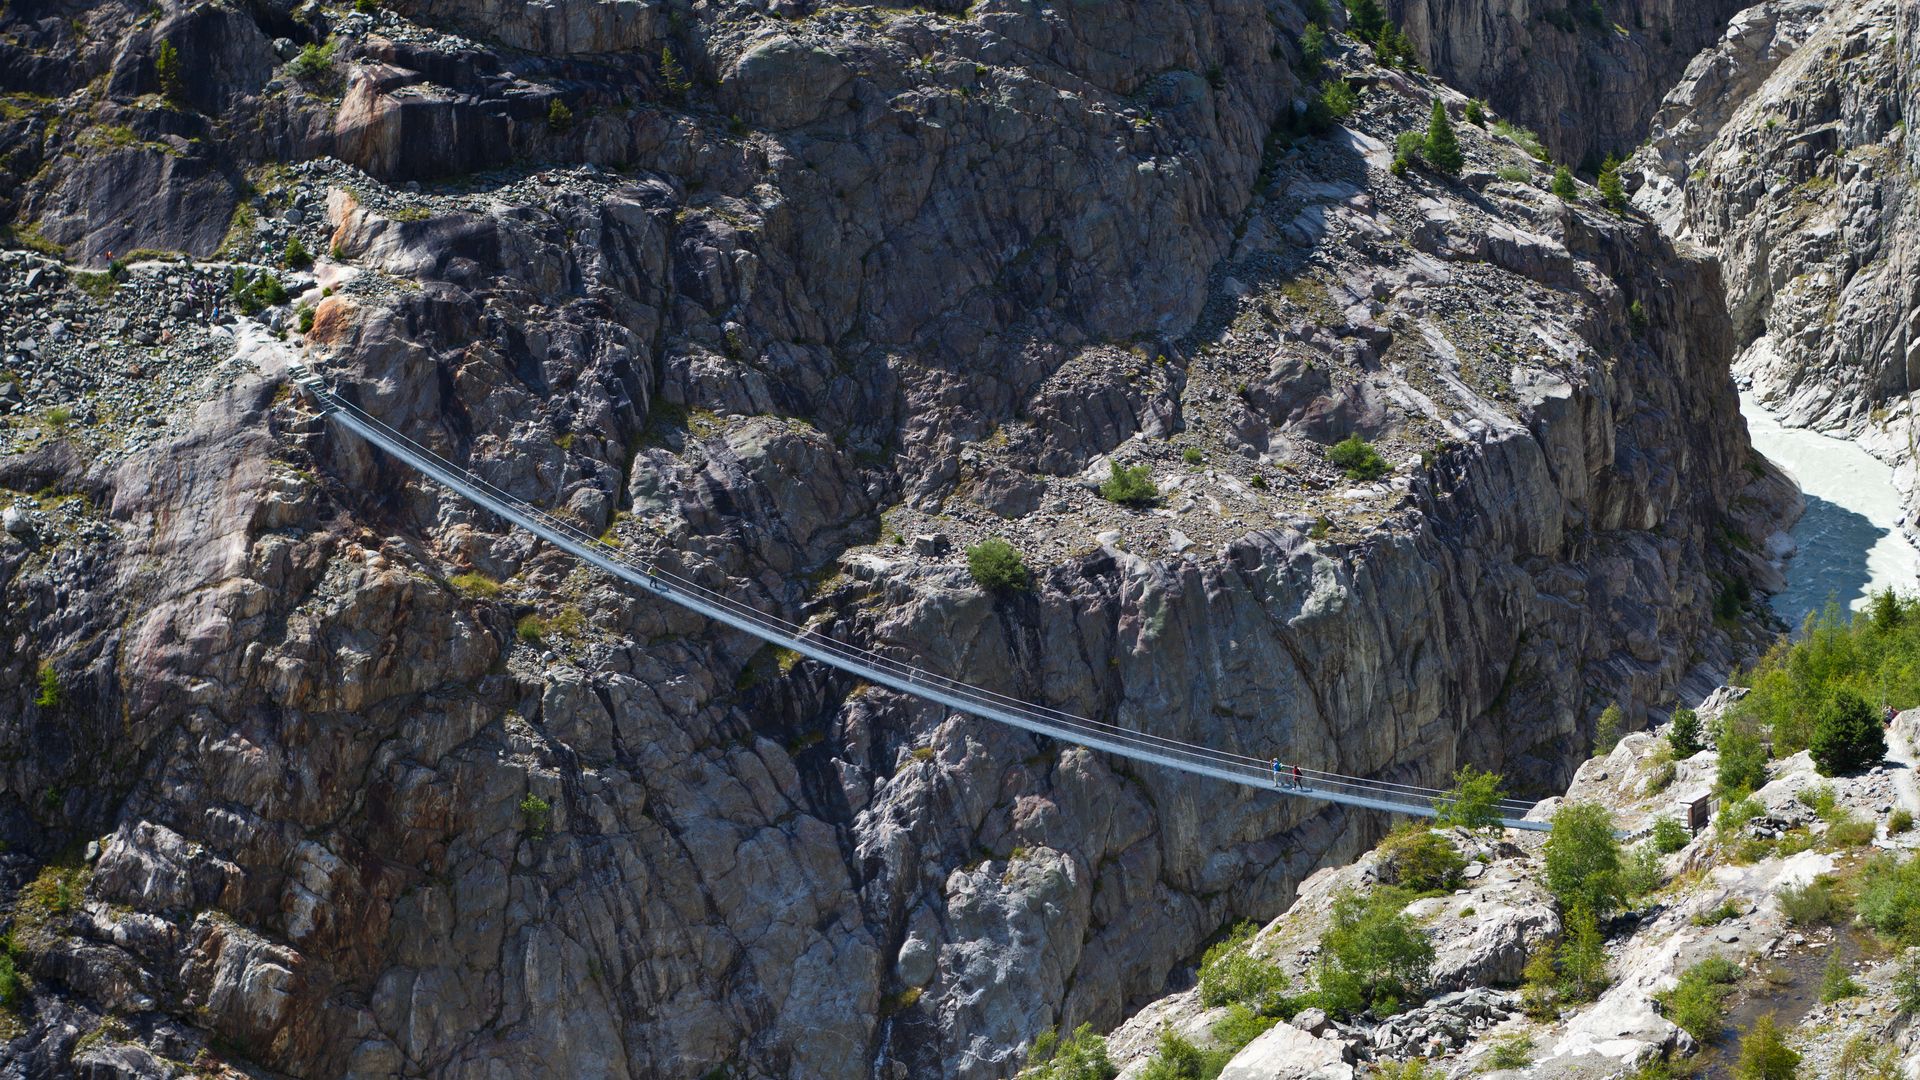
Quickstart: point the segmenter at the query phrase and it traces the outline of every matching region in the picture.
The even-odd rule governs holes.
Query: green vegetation
[[[330,37],[324,44],[312,43],[306,45],[294,59],[288,62],[286,70],[291,77],[303,83],[316,83],[324,80],[333,73],[333,59],[338,43]]]
[[[1861,995],[1864,989],[1851,976],[1850,969],[1838,952],[1831,953],[1823,971],[1820,989],[1820,999],[1824,1004]]]
[[[303,335],[311,333],[315,320],[315,310],[310,306],[302,304],[295,309],[296,327],[299,333]]]
[[[1901,861],[1890,853],[1873,856],[1861,869],[1859,893],[1855,906],[1861,921],[1877,932],[1910,944],[1920,944],[1920,858]]]
[[[462,596],[471,600],[493,599],[501,592],[501,584],[492,577],[477,571],[468,571],[450,577],[447,582]]]
[[[1736,707],[1735,715],[1771,736],[1777,756],[1786,756],[1812,746],[1815,727],[1842,688],[1867,702],[1884,701],[1899,708],[1920,700],[1920,618],[1915,618],[1917,600],[1885,592],[1874,595],[1868,611],[1850,617],[1831,599],[1819,615],[1808,617],[1797,640],[1778,643],[1753,669],[1738,678],[1752,690]],[[1872,754],[1872,737],[1861,733],[1864,741],[1855,747],[1850,739],[1839,739],[1834,746],[1844,752]]]
[[[247,315],[254,315],[268,307],[285,303],[288,298],[285,288],[274,274],[266,271],[253,271],[243,267],[235,267],[232,274],[230,289],[233,300]]]
[[[1776,1024],[1773,1014],[1769,1013],[1759,1017],[1743,1036],[1739,1056],[1733,1071],[1734,1080],[1796,1080],[1801,1056],[1787,1045]]]
[[[1890,836],[1903,833],[1912,828],[1914,821],[1912,813],[1904,808],[1893,810],[1889,817],[1887,829]]]
[[[1886,746],[1879,719],[1871,705],[1854,690],[1842,687],[1833,691],[1818,713],[1809,747],[1820,775],[1831,776],[1855,773],[1880,762],[1885,756]]]
[[[1599,715],[1596,721],[1594,738],[1593,755],[1597,757],[1609,754],[1618,743],[1623,732],[1624,720],[1623,713],[1617,704],[1610,703]]]
[[[1204,459],[1204,454],[1198,447],[1187,447],[1182,452],[1182,459],[1185,464],[1192,465],[1199,465],[1203,463]]]
[[[1766,783],[1768,752],[1757,727],[1743,711],[1722,719],[1717,739],[1719,758],[1717,777],[1717,790],[1724,797],[1732,798],[1756,790]]]
[[[1741,976],[1739,965],[1721,956],[1711,956],[1691,966],[1683,972],[1674,988],[1655,997],[1667,1019],[1685,1031],[1703,1045],[1716,1039],[1725,1020],[1726,999]]]
[[[1563,991],[1572,1001],[1589,1001],[1595,999],[1608,983],[1604,940],[1599,930],[1597,920],[1590,909],[1583,905],[1573,908],[1566,920],[1566,934],[1557,954]]]
[[[1110,461],[1110,477],[1100,485],[1099,493],[1104,499],[1120,505],[1137,508],[1149,505],[1159,498],[1159,491],[1150,478],[1150,467],[1144,464],[1132,467],[1123,467],[1116,461]]]
[[[548,128],[555,132],[564,132],[570,130],[574,122],[573,113],[563,101],[556,97],[551,100],[548,108],[546,120]]]
[[[1563,201],[1571,203],[1577,199],[1577,188],[1571,171],[1564,165],[1557,165],[1551,183],[1551,192]]]
[[[662,83],[674,99],[684,99],[692,89],[692,83],[670,44],[662,47],[661,62],[661,73]]]
[[[551,804],[543,798],[533,793],[529,792],[517,806],[523,817],[527,834],[532,838],[537,840],[545,837],[551,822]]]
[[[1025,590],[1030,587],[1030,572],[1019,552],[1009,542],[997,537],[992,537],[966,549],[968,569],[975,583],[990,592],[1005,592]]]
[[[1620,163],[1616,156],[1609,154],[1606,158],[1598,175],[1596,185],[1606,206],[1615,213],[1624,214],[1629,206],[1624,186],[1619,173]]]
[[[1695,711],[1681,706],[1674,711],[1666,733],[1666,739],[1670,752],[1675,759],[1687,759],[1705,748],[1702,739],[1702,725]]]
[[[1494,828],[1500,824],[1499,803],[1506,795],[1499,774],[1480,770],[1468,763],[1455,771],[1452,789],[1439,800],[1436,822],[1442,827],[1457,826],[1472,829]]]
[[[547,621],[536,614],[529,613],[517,621],[515,628],[516,638],[530,644],[536,644],[544,640],[550,631],[550,627]]]
[[[1420,894],[1449,892],[1459,886],[1466,862],[1445,835],[1417,822],[1395,829],[1377,846],[1385,868],[1390,873],[1392,882],[1407,890]]]
[[[1368,1080],[1444,1080],[1445,1073],[1421,1058],[1396,1061],[1390,1060],[1376,1063]]]
[[[1629,856],[1625,859],[1622,874],[1622,887],[1625,895],[1636,900],[1654,893],[1664,884],[1665,878],[1659,852],[1652,842],[1648,841],[1635,846]]]
[[[1502,1037],[1495,1041],[1487,1058],[1487,1068],[1495,1070],[1525,1069],[1532,1064],[1535,1047],[1533,1037],[1525,1032]]]
[[[1904,1015],[1920,1011],[1920,950],[1909,949],[1902,957],[1894,975],[1891,986],[1896,1002]]]
[[[1655,821],[1650,839],[1655,849],[1662,854],[1670,854],[1686,847],[1691,840],[1691,835],[1687,828],[1673,818],[1662,816]]]
[[[1464,118],[1466,123],[1476,126],[1485,126],[1485,105],[1478,98],[1469,100],[1464,110]]]
[[[157,48],[154,62],[155,74],[162,96],[170,102],[177,104],[184,101],[184,81],[182,75],[179,51],[171,42],[162,41]]]
[[[358,13],[367,15],[371,15],[378,11],[378,5],[376,0],[354,0],[353,9]]]
[[[1343,470],[1348,479],[1356,481],[1373,481],[1385,476],[1389,470],[1387,464],[1371,444],[1363,440],[1357,435],[1351,435],[1330,447],[1327,455],[1330,463]]]
[[[1301,52],[1301,71],[1309,78],[1318,78],[1323,70],[1327,44],[1326,32],[1317,22],[1307,26],[1299,40]]]
[[[1516,183],[1529,183],[1532,178],[1532,171],[1524,166],[1508,165],[1503,165],[1496,168],[1495,173],[1498,178],[1504,181]]]
[[[70,424],[74,415],[73,408],[64,405],[51,407],[47,412],[46,417],[48,424],[57,431],[62,431]]]
[[[1052,1028],[1037,1036],[1029,1049],[1026,1069],[1019,1075],[1025,1080],[1114,1080],[1118,1072],[1109,1058],[1105,1039],[1093,1032],[1089,1024],[1081,1024],[1067,1039],[1061,1040]]]
[[[312,255],[297,234],[289,235],[283,254],[283,263],[290,268],[303,270],[312,266],[314,260]]]
[[[1489,129],[1494,133],[1512,140],[1520,145],[1522,149],[1532,157],[1541,161],[1550,160],[1550,154],[1538,135],[1529,129],[1501,120],[1495,120]]]
[[[1245,1003],[1264,1009],[1272,997],[1286,989],[1287,979],[1278,968],[1254,956],[1250,945],[1259,928],[1250,921],[1239,924],[1224,938],[1207,949],[1200,964],[1198,984],[1202,1003],[1208,1007]]]
[[[38,666],[37,677],[37,691],[33,701],[36,706],[44,710],[59,707],[63,697],[63,690],[57,670],[50,661],[44,661]]]
[[[1314,974],[1314,1003],[1334,1017],[1350,1017],[1368,1009],[1379,1015],[1391,1014],[1424,986],[1435,951],[1417,925],[1404,912],[1407,895],[1398,889],[1379,888],[1364,898],[1344,890],[1333,899],[1332,924],[1321,939],[1321,952]]]
[[[1622,899],[1620,847],[1610,812],[1596,803],[1568,803],[1555,812],[1545,850],[1545,882],[1564,911],[1584,907],[1598,916],[1612,912]]]
[[[1346,0],[1346,5],[1349,15],[1349,29],[1355,37],[1369,41],[1375,38],[1387,24],[1386,13],[1377,0]]]
[[[1418,131],[1401,132],[1396,138],[1395,152],[1390,168],[1393,175],[1404,176],[1409,169],[1421,166],[1424,162],[1422,154],[1424,139]]]
[[[1437,97],[1432,104],[1431,114],[1423,148],[1427,160],[1439,171],[1451,176],[1458,176],[1464,165],[1464,157],[1445,105]]]
[[[1231,1053],[1223,1049],[1203,1049],[1177,1034],[1170,1027],[1162,1030],[1155,1055],[1141,1075],[1141,1080],[1212,1080],[1217,1077],[1231,1057]]]
[[[26,996],[25,982],[17,969],[15,960],[9,951],[0,947],[0,1008],[14,1008],[23,1003]]]

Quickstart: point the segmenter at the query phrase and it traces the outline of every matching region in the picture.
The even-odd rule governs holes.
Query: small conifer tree
[[[1427,161],[1436,169],[1449,175],[1458,175],[1465,163],[1456,134],[1444,105],[1440,100],[1435,99],[1423,150]]]

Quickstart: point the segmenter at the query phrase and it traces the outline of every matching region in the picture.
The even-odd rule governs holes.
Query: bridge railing
[[[331,391],[317,375],[296,364],[296,382],[322,410],[366,440],[468,500],[618,578],[683,607],[876,684],[1021,729],[1120,755],[1230,782],[1359,807],[1420,816],[1435,816],[1447,793],[1438,789],[1301,768],[1297,783],[1289,766],[1276,779],[1271,761],[1071,714],[927,671],[884,654],[834,639],[811,627],[788,622],[664,568],[639,564],[573,523],[512,494],[430,450]],[[1505,826],[1523,829],[1546,829],[1545,824],[1522,820],[1532,804],[1511,798],[1497,805]]]

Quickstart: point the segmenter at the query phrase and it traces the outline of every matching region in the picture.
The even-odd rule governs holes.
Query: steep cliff
[[[1557,159],[1593,170],[1608,153],[1625,154],[1645,137],[1648,121],[1690,60],[1721,37],[1730,17],[1742,8],[1740,0],[1681,2],[1674,0],[1386,0],[1386,8],[1412,41],[1424,65],[1450,83],[1485,100],[1539,134]]]
[[[1281,911],[1306,873],[1363,849],[1378,821],[1104,760],[857,685],[610,586],[331,429],[285,390],[286,332],[362,406],[510,490],[761,608],[1058,707],[1266,757],[1432,784],[1471,759],[1541,790],[1570,776],[1607,701],[1640,713],[1735,656],[1739,584],[1765,572],[1752,551],[1793,497],[1748,451],[1725,366],[1733,341],[1717,276],[1641,219],[1546,194],[1544,171],[1511,142],[1463,124],[1464,175],[1389,172],[1391,142],[1456,92],[1376,67],[1344,42],[1329,61],[1359,94],[1348,126],[1312,134],[1293,5],[1222,0],[1128,8],[979,3],[962,14],[863,7],[533,8],[501,16],[496,45],[451,36],[488,27],[486,9],[91,9],[79,19],[12,20],[0,74],[16,92],[56,61],[76,69],[61,100],[8,99],[13,233],[97,264],[145,245],[271,264],[298,238],[317,265],[283,273],[297,307],[228,283],[231,263],[145,258],[94,277],[35,254],[6,258],[7,411],[0,798],[14,945],[29,985],[3,1058],[21,1073],[159,1075],[196,1056],[298,1075],[1000,1076],[1047,1025],[1119,1018],[1227,921]],[[961,551],[987,534],[1009,538],[1036,571],[1030,589],[991,594],[972,584]],[[1164,495],[1154,509],[1122,510],[1091,490],[1113,463],[1146,468]],[[1326,445],[1357,432],[1385,454],[1386,475],[1359,483],[1329,461]],[[128,211],[135,191],[180,213]],[[154,65],[164,40],[187,66]]]
[[[1897,466],[1897,479],[1912,501],[1914,422],[1909,397],[1920,375],[1920,199],[1913,176],[1920,156],[1908,129],[1920,118],[1920,19],[1912,5],[1888,1],[1845,4],[1779,3],[1759,5],[1737,18],[1724,42],[1697,60],[1663,106],[1651,142],[1631,162],[1640,185],[1635,198],[1676,235],[1717,253],[1724,268],[1730,309],[1742,348],[1735,369],[1785,421],[1847,434]]]

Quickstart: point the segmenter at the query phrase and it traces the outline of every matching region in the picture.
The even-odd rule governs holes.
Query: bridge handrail
[[[891,689],[1019,728],[1128,757],[1254,787],[1274,787],[1270,760],[1194,744],[1038,705],[930,672],[781,619],[662,568],[637,564],[572,523],[533,505],[444,458],[332,392],[317,375],[296,364],[296,382],[327,413],[364,438],[464,498],[622,580],[754,636]],[[1435,788],[1348,776],[1302,767],[1300,788],[1280,787],[1280,791],[1390,812],[1433,816],[1446,793]],[[1532,804],[1510,798],[1497,804],[1507,827],[1543,830],[1546,824],[1521,820]],[[1292,782],[1289,768],[1282,781]]]

